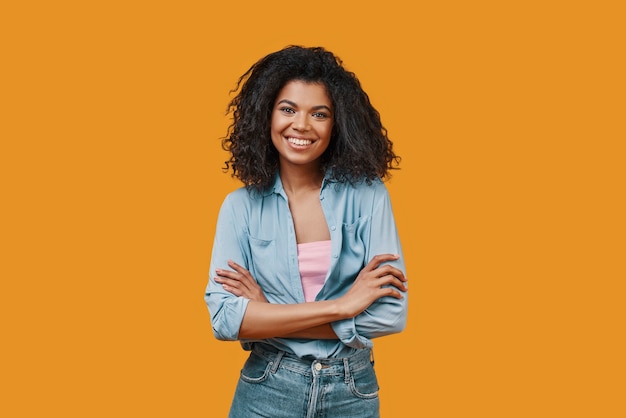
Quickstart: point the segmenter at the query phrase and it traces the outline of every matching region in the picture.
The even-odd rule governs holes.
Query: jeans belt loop
[[[277,370],[281,361],[282,357],[284,356],[285,352],[281,350],[279,350],[273,362],[271,369],[270,368],[271,373],[275,373]]]
[[[349,359],[347,358],[343,358],[344,368],[345,379],[345,383],[348,384],[350,380],[350,368]]]

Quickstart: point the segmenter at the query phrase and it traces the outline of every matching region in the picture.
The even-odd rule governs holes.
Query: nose
[[[309,129],[309,121],[307,115],[303,112],[301,112],[296,115],[294,121],[293,119],[292,127],[296,130],[301,131],[305,131]]]

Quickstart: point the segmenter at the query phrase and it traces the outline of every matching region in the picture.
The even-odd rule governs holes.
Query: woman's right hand
[[[341,309],[351,318],[361,313],[375,301],[380,298],[388,296],[400,299],[404,297],[401,292],[406,292],[408,289],[405,283],[408,280],[400,269],[388,264],[381,266],[379,265],[384,262],[397,260],[400,255],[392,254],[380,254],[373,257],[369,263],[361,270],[350,289],[339,300]]]
[[[215,281],[223,286],[224,290],[228,291],[236,296],[241,296],[254,301],[267,303],[268,301],[262,289],[254,279],[249,271],[240,265],[229,259],[228,264],[234,271],[230,271],[218,268],[216,269],[217,277],[215,277]]]

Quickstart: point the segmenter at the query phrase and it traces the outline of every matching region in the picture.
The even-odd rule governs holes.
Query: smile
[[[307,139],[303,139],[291,137],[289,137],[288,136],[287,141],[295,145],[299,145],[302,146],[306,145],[310,145],[313,141]]]

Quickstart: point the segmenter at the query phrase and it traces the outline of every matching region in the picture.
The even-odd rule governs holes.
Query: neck
[[[325,174],[317,168],[313,169],[309,168],[301,168],[285,167],[281,166],[280,170],[281,182],[286,193],[291,194],[315,190],[319,190]]]

